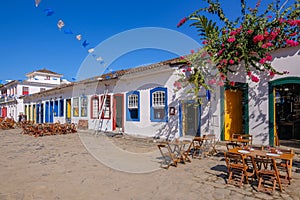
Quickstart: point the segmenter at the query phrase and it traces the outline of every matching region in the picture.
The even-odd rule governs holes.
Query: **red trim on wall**
[[[99,102],[99,97],[95,95],[96,96],[92,96],[90,102],[91,102],[90,105],[90,114],[91,112],[90,117],[92,119],[98,119],[98,117],[99,119],[98,114],[96,118],[94,117],[93,116],[93,100],[96,99],[98,100],[98,107],[97,114],[99,112],[99,108],[100,102],[99,104],[100,100]]]
[[[113,98],[113,130],[116,130],[116,122],[117,110],[116,112],[117,106],[116,100],[117,99]],[[114,97],[119,96],[123,97],[122,98],[122,130],[124,133],[124,94],[114,94]]]
[[[106,100],[109,99],[110,101],[109,107],[109,111],[107,112],[109,112],[109,116],[107,117],[104,116],[104,109],[101,114],[101,119],[111,119],[111,104],[112,106],[111,99],[111,95],[107,95]],[[103,94],[100,98],[101,100],[100,111],[102,107],[102,106],[104,102],[103,103],[104,99],[104,95]]]

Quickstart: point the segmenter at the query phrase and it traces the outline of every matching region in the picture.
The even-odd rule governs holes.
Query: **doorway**
[[[276,80],[269,83],[269,138],[269,142],[271,146],[278,145],[295,146],[300,147],[300,133],[299,135],[300,127],[300,77],[287,77],[280,79]]]
[[[297,133],[300,131],[300,84],[283,84],[274,87],[275,97],[274,104],[275,102],[275,119],[276,133],[279,140],[300,139],[300,134]]]
[[[66,116],[65,114],[66,118],[66,123],[71,123],[71,99],[66,99]]]
[[[124,105],[124,99],[123,94],[116,94],[114,95],[113,104],[113,130],[117,130],[118,131],[124,132],[124,128],[123,126],[124,120],[123,122],[124,114],[124,108],[123,103]]]
[[[241,133],[242,134],[249,134],[249,127],[248,104],[248,85],[245,83],[235,83],[234,87],[229,85],[225,86],[221,96],[221,105],[222,103],[221,109],[223,109],[221,119],[223,126],[221,134],[221,138],[226,141],[232,139],[232,135]]]
[[[182,136],[200,136],[201,134],[200,127],[201,129],[201,105],[193,100],[185,100],[181,102],[180,111],[182,117],[181,122],[182,125],[181,130]]]

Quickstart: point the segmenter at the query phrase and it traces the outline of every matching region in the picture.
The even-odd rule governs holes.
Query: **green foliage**
[[[271,77],[276,74],[281,75],[289,72],[280,72],[273,68],[270,63],[273,59],[270,52],[283,47],[299,45],[300,38],[299,35],[300,19],[299,21],[300,12],[299,0],[294,0],[293,4],[287,7],[286,4],[288,0],[282,3],[278,0],[273,3],[269,4],[265,10],[260,11],[260,0],[259,0],[254,8],[247,7],[245,0],[241,0],[241,16],[234,20],[230,20],[226,17],[220,4],[219,0],[204,0],[209,6],[197,10],[179,23],[178,27],[182,25],[187,21],[191,21],[190,26],[197,29],[200,39],[203,41],[204,49],[210,57],[211,61],[215,65],[210,65],[210,69],[204,70],[203,64],[206,64],[208,58],[200,56],[204,52],[198,52],[186,59],[190,61],[193,66],[191,74],[187,77],[187,82],[192,83],[195,87],[193,92],[197,93],[201,87],[210,89],[207,82],[207,71],[217,69],[218,73],[213,73],[219,81],[214,81],[214,83],[221,85],[220,81],[233,85],[234,83],[228,78],[228,74],[238,71],[238,67],[242,64],[249,78],[255,82],[259,81],[257,76],[261,71],[268,71]],[[218,26],[216,21],[208,18],[211,15],[216,15],[223,26]],[[194,59],[203,59],[206,61],[200,62]]]

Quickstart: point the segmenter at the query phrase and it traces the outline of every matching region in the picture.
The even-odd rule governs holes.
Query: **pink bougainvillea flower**
[[[229,62],[229,64],[233,65],[235,63],[234,60],[230,59]]]
[[[252,76],[252,72],[250,71],[248,71],[247,74],[249,77]]]
[[[209,54],[206,52],[204,52],[201,54],[201,58],[203,58],[207,56]]]
[[[269,42],[266,43],[261,45],[263,46],[260,47],[264,48],[268,48],[272,46],[273,46],[273,44]]]
[[[269,15],[269,16],[266,17],[270,19],[273,18],[273,17]]]
[[[295,32],[288,35],[291,36],[292,36],[292,37],[297,35],[297,33]]]
[[[265,49],[269,47],[265,44],[261,44],[263,45],[261,47]]]
[[[253,41],[256,43],[261,41],[264,40],[264,36],[260,34],[255,36],[254,35]]]
[[[192,69],[193,68],[189,67],[187,69],[188,72],[192,71]]]
[[[229,35],[231,36],[235,36],[238,32],[239,31],[231,31]]]
[[[208,81],[209,82],[207,83],[211,85],[216,83],[216,80],[214,79],[212,79]]]
[[[297,46],[299,43],[297,41],[286,39],[286,41],[287,45],[292,46]]]
[[[235,41],[237,39],[233,38],[228,38],[228,40],[227,41],[231,43]]]
[[[248,34],[252,34],[253,32],[254,31],[250,29],[248,30],[247,31]]]
[[[264,33],[264,37],[268,37],[269,33],[270,32],[266,31]]]
[[[233,81],[231,81],[230,84],[230,86],[235,86],[235,82]]]
[[[274,45],[270,42],[268,42],[265,44],[269,47],[273,46]]]
[[[179,27],[183,25],[187,20],[187,18],[185,16],[184,18],[180,20],[180,21],[177,25],[177,27]]]
[[[267,56],[266,54],[265,60],[268,61],[272,61],[273,57],[272,56],[268,54]]]
[[[224,82],[222,81],[218,81],[217,85],[220,86],[224,86]]]
[[[230,43],[234,42],[236,39],[237,38],[231,37],[233,38],[228,38],[227,42],[228,41]]]
[[[174,85],[174,87],[178,88],[176,89],[181,89],[182,87],[181,88],[181,83],[177,81],[175,81],[173,85]]]
[[[252,76],[251,79],[252,81],[257,83],[258,81],[259,83],[259,78],[255,76]]]
[[[227,79],[226,78],[226,76],[222,73],[220,73],[220,78],[223,80]]]
[[[265,64],[267,60],[265,59],[267,58],[261,58],[259,62],[261,64]]]
[[[225,50],[225,48],[224,48],[220,50],[219,49],[218,55],[221,55]]]
[[[278,32],[277,31],[275,32],[276,31],[270,33],[270,40],[274,40],[278,35]]]
[[[270,70],[269,75],[272,79],[275,75],[275,72],[271,71]]]
[[[194,54],[196,52],[193,50],[194,49],[190,50],[191,54]]]
[[[282,18],[280,18],[277,20],[281,23],[284,23],[286,20]]]
[[[297,20],[288,20],[287,23],[291,26],[296,26],[298,24]]]
[[[202,43],[203,44],[207,44],[208,43],[205,39]]]

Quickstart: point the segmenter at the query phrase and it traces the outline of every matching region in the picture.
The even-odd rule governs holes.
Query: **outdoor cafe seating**
[[[258,183],[257,188],[258,191],[273,192],[278,188],[281,193],[284,189],[283,185],[291,184],[292,175],[291,171],[294,154],[292,150],[288,151],[281,151],[280,149],[272,148],[267,149],[263,148],[259,149],[254,149],[249,146],[237,147],[230,149],[226,152],[224,154],[226,165],[228,169],[228,179],[227,183],[230,184],[238,182],[238,185],[241,186],[244,182],[249,183],[248,180],[249,177],[256,178]]]
[[[230,141],[231,143],[235,143],[241,146],[242,145],[252,145],[252,139],[253,139],[251,134],[243,134],[239,133],[237,134],[233,134],[231,139]]]
[[[190,144],[190,141],[184,141],[176,140],[174,141],[168,141],[162,142],[157,145],[159,149],[163,159],[161,163],[161,167],[167,169],[172,165],[176,167],[177,167],[177,163],[182,163],[191,162],[191,160],[188,156],[186,146]]]
[[[199,158],[206,157],[213,154],[217,152],[215,147],[217,142],[214,134],[207,134],[209,135],[204,135],[201,137],[196,136],[191,140],[182,140],[176,139],[173,141],[168,141],[160,142],[157,146],[160,151],[162,158],[161,167],[167,169],[172,165],[176,167],[178,163],[182,163],[185,164],[186,162],[190,162],[192,161],[190,157],[189,156],[193,158]]]

